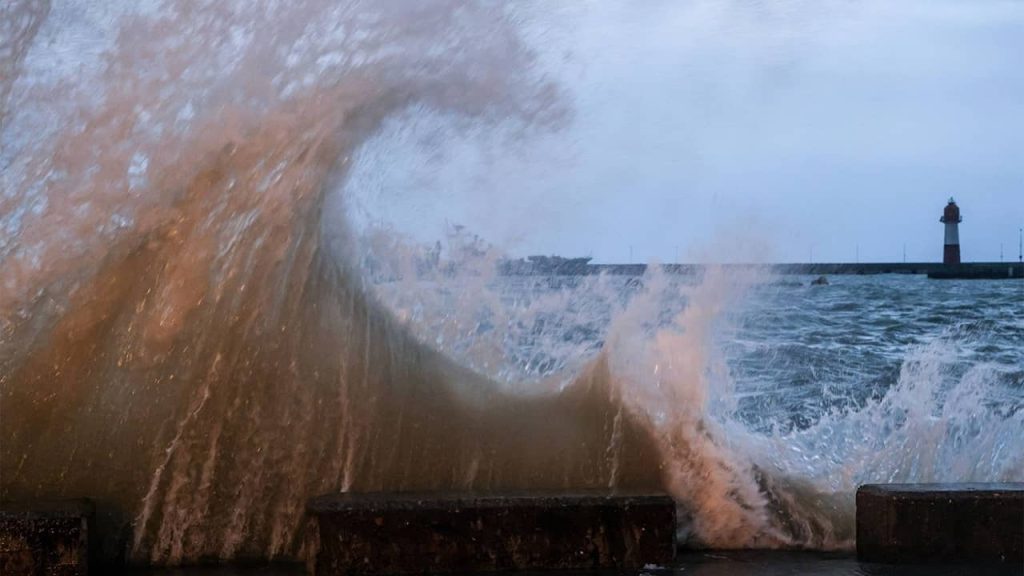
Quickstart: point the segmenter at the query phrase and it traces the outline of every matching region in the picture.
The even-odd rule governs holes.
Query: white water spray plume
[[[700,546],[844,548],[853,544],[853,489],[867,480],[1011,480],[1024,478],[1020,400],[993,406],[1003,373],[985,363],[957,373],[948,366],[967,336],[954,332],[912,348],[890,385],[876,396],[829,410],[805,425],[768,427],[745,415],[726,341],[740,342],[744,313],[755,310],[770,276],[712,269],[695,282],[652,269],[641,279],[595,276],[556,279],[499,275],[504,253],[459,227],[441,244],[424,246],[354,214],[349,173],[366,145],[389,124],[415,117],[445,118],[453,130],[500,132],[528,142],[572,122],[572,104],[526,37],[528,14],[500,4],[471,0],[282,1],[164,0],[125,2],[15,0],[0,9],[0,495],[5,500],[89,497],[97,500],[105,556],[137,563],[174,565],[211,559],[295,559],[303,556],[304,503],[310,496],[337,491],[664,488],[676,498],[685,517],[679,536]]]

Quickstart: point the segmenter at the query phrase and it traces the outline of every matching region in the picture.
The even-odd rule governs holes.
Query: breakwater
[[[949,266],[934,262],[918,262],[914,263],[789,263],[767,264],[660,264],[661,268],[667,273],[685,275],[698,275],[713,265],[728,270],[740,270],[759,269],[776,274],[791,275],[868,275],[889,274],[950,276],[979,278],[988,277],[1024,278],[1024,264],[990,262],[961,264],[956,266]],[[649,264],[597,264],[574,259],[549,264],[526,261],[503,262],[499,267],[501,273],[508,276],[527,275],[569,275],[574,276],[603,274],[629,276],[642,276],[648,271]]]

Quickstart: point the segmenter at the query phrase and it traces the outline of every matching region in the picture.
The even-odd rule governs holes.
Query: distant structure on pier
[[[588,273],[590,257],[568,258],[557,256],[532,255],[525,259],[513,260],[503,260],[498,263],[499,272],[510,275],[533,274],[583,275]]]
[[[945,236],[943,256],[943,265],[959,265],[961,262],[961,255],[959,241],[958,225],[962,220],[959,207],[951,196],[939,221],[945,224]]]

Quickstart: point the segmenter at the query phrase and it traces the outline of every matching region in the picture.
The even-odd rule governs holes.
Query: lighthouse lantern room
[[[957,265],[961,263],[961,257],[959,241],[958,226],[962,219],[959,208],[952,197],[948,202],[939,221],[945,224],[945,236],[943,258],[944,265]]]

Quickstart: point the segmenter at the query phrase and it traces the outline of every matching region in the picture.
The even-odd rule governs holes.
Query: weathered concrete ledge
[[[321,496],[310,501],[306,509],[316,521],[320,546],[314,560],[316,574],[398,574],[450,572],[484,572],[517,569],[641,568],[647,564],[667,565],[675,556],[675,503],[665,494],[613,494],[587,491],[568,494],[550,493],[490,494],[397,493],[343,494]]]
[[[95,508],[88,499],[66,501],[19,503],[0,503],[0,574],[7,576],[74,576],[87,575],[89,571],[90,541]]]
[[[970,562],[1024,562],[1024,483],[1008,484],[914,484],[864,485],[858,490],[856,500],[857,555],[860,561],[888,563]]]

